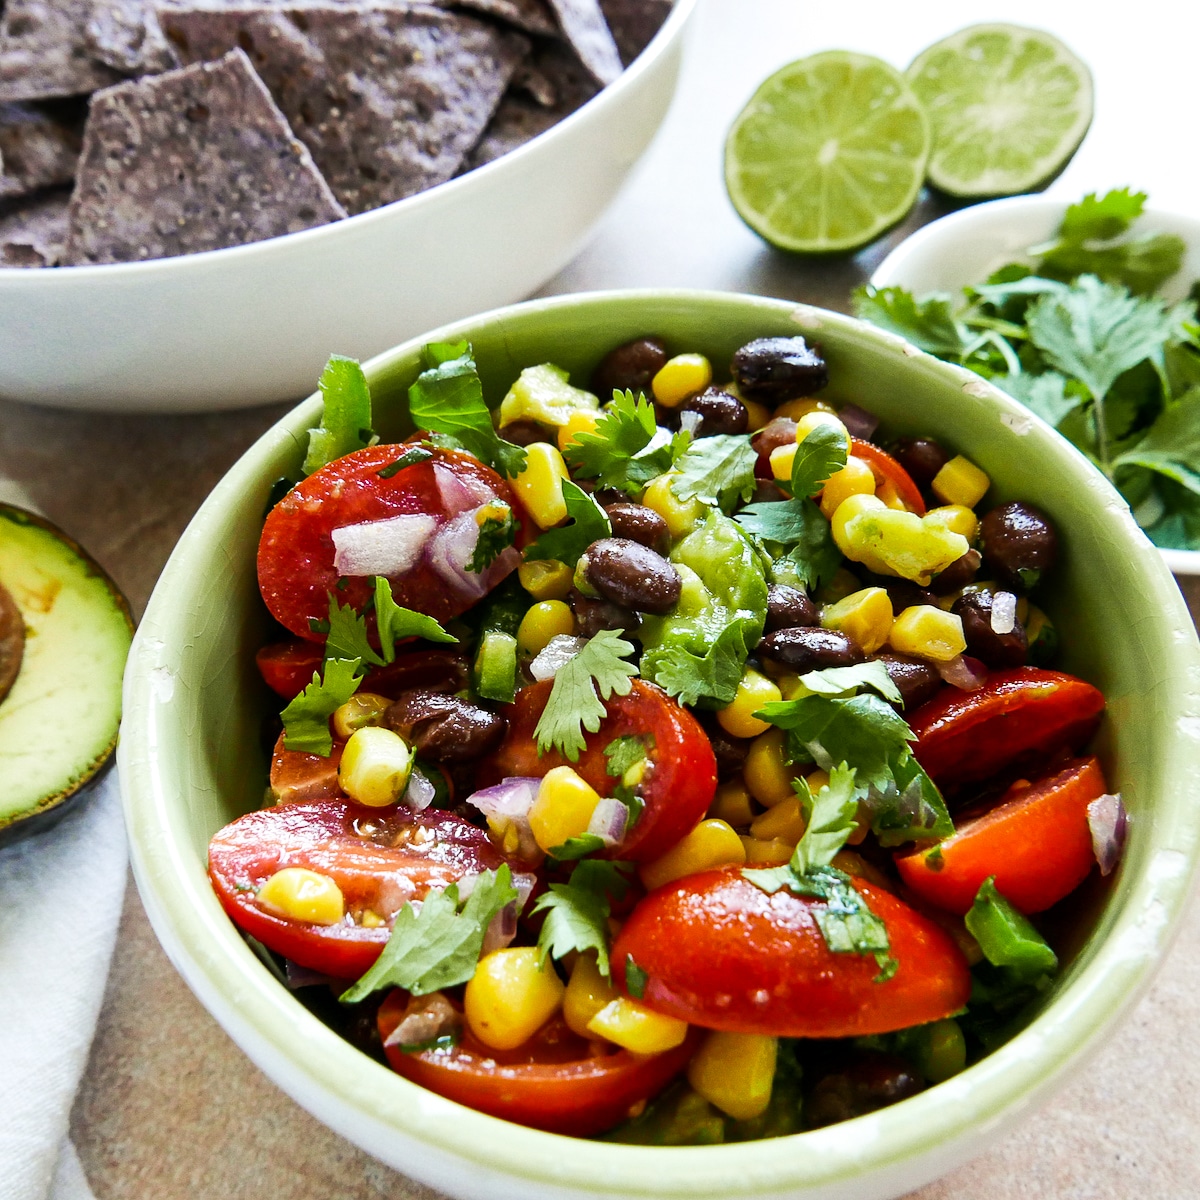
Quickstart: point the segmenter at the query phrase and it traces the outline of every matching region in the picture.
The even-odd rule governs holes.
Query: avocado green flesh
[[[55,805],[93,776],[112,753],[120,720],[122,674],[132,635],[132,623],[123,599],[107,577],[79,549],[22,511],[0,505],[0,584],[12,595],[25,623],[24,659],[10,692],[0,703],[0,830]]]

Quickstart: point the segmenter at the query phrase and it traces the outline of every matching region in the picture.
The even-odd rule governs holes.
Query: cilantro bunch
[[[1133,228],[1147,197],[1123,188],[1069,206],[1055,240],[1029,249],[1029,262],[1008,264],[958,299],[940,294],[918,299],[902,288],[859,288],[854,297],[855,314],[904,337],[927,352],[970,369],[994,382],[1054,427],[1094,462],[1126,497],[1137,520],[1158,546],[1200,550],[1200,327],[1196,312],[1200,282],[1186,301],[1170,306],[1153,294],[1180,270],[1186,246],[1172,234],[1139,235]]]

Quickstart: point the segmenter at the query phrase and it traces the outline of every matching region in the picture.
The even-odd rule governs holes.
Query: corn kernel
[[[305,868],[287,867],[276,872],[259,888],[256,899],[267,909],[287,918],[322,926],[338,924],[345,915],[344,897],[337,883],[330,877]]]
[[[523,616],[517,631],[518,648],[523,653],[533,657],[540,653],[555,636],[572,635],[575,631],[575,620],[571,608],[565,601],[556,599],[540,601],[531,606]]]
[[[687,1074],[692,1088],[717,1108],[736,1120],[749,1120],[759,1116],[765,1111],[770,1101],[777,1060],[777,1039],[764,1035],[714,1031],[709,1033],[689,1064]]]
[[[754,805],[746,784],[739,780],[732,780],[718,786],[707,816],[724,822],[733,827],[745,827],[749,825],[754,816]]]
[[[773,417],[783,417],[799,422],[802,418],[814,412],[821,412],[836,415],[836,409],[824,401],[819,400],[809,397],[798,397],[783,402],[774,410]]]
[[[876,494],[883,502],[887,508],[899,511],[910,511],[909,507],[901,496],[893,481],[885,478],[879,483]]]
[[[531,517],[540,529],[549,529],[563,521],[568,516],[562,494],[562,481],[569,476],[561,452],[548,442],[536,442],[526,447],[527,459],[525,469],[512,480],[512,486]]]
[[[795,846],[780,840],[764,840],[741,834],[740,839],[745,850],[747,863],[758,865],[783,865],[791,859]]]
[[[981,469],[961,455],[952,459],[943,466],[932,481],[931,489],[938,498],[951,505],[959,505],[973,509],[983,498],[990,486],[990,479]]]
[[[831,519],[838,506],[850,496],[859,494],[870,495],[875,493],[876,487],[875,477],[869,465],[861,459],[851,456],[847,460],[846,466],[832,475],[826,482],[821,494],[820,509],[827,519]]]
[[[551,559],[523,562],[518,569],[518,578],[522,587],[537,601],[556,600],[565,600],[570,592],[573,580],[573,569],[565,563],[558,560]]]
[[[769,463],[773,478],[778,481],[785,482],[790,481],[795,457],[799,447],[795,442],[779,446],[772,450],[769,456]]]
[[[618,998],[619,994],[610,982],[600,974],[595,954],[579,954],[572,968],[563,1000],[563,1016],[569,1028],[581,1037],[589,1037],[588,1023],[611,1002]]]
[[[883,588],[871,587],[856,592],[821,610],[821,627],[844,632],[866,654],[872,654],[886,643],[893,621],[893,606],[887,593]]]
[[[930,509],[926,515],[926,521],[936,521],[941,527],[964,537],[970,544],[976,540],[978,529],[978,519],[972,509],[962,505],[953,504]]]
[[[672,538],[681,538],[691,532],[704,514],[704,505],[696,498],[684,501],[677,498],[671,489],[678,476],[677,472],[671,472],[652,479],[645,489],[641,502],[662,517]]]
[[[788,700],[799,698],[803,694],[807,693],[800,681],[800,677],[796,672],[785,671],[775,677],[775,681],[781,692],[783,699]]]
[[[601,414],[597,411],[589,409],[577,409],[558,430],[557,437],[558,450],[565,452],[569,444],[574,441],[576,434],[585,433],[594,433],[600,419]]]
[[[849,446],[849,434],[845,426],[837,416],[832,411],[814,410],[799,418],[797,422],[796,439],[797,443],[803,442],[812,431],[824,426],[831,426],[840,430]]]
[[[862,585],[858,577],[843,567],[839,567],[831,579],[820,587],[816,594],[816,599],[822,604],[834,603],[848,595],[861,589]]]
[[[778,687],[765,676],[751,669],[746,669],[733,700],[728,706],[717,711],[717,720],[726,731],[736,737],[755,737],[770,728],[770,724],[752,715],[766,704],[779,701],[782,697]]]
[[[772,413],[767,407],[759,402],[742,398],[743,403],[747,411],[748,416],[747,431],[751,433],[756,432],[766,426],[772,418]]]
[[[768,808],[795,796],[793,781],[797,773],[785,759],[784,750],[784,730],[773,728],[758,736],[751,744],[743,768],[745,783],[750,793],[759,803]]]
[[[823,788],[829,785],[830,781],[828,773],[821,769],[815,769],[805,776],[805,780],[811,794],[815,795]]]
[[[527,1041],[561,1006],[565,988],[549,962],[542,965],[537,947],[520,947],[497,950],[482,959],[464,991],[464,1015],[472,1033],[487,1046],[502,1050],[513,1049]]]
[[[660,369],[651,382],[654,399],[664,406],[670,408],[677,407],[684,400],[708,387],[712,380],[712,368],[707,358],[699,354],[689,353],[675,356]]]
[[[723,820],[707,819],[698,824],[669,850],[658,858],[641,866],[640,873],[643,884],[650,891],[677,879],[719,866],[745,862],[744,850],[738,837],[731,826]]]
[[[358,803],[375,807],[397,803],[407,787],[413,764],[411,747],[396,733],[383,727],[367,726],[356,730],[346,743],[338,768],[339,785],[348,796]]]
[[[537,796],[528,813],[529,824],[538,846],[545,852],[549,852],[569,840],[586,832],[593,812],[600,799],[598,793],[569,766],[560,766],[551,769],[542,779]]]
[[[894,892],[895,886],[883,872],[857,852],[843,849],[834,855],[830,865],[853,877],[861,879],[885,891]]]
[[[633,1000],[619,996],[603,1008],[587,1025],[588,1032],[614,1043],[637,1054],[648,1055],[662,1053],[679,1046],[686,1039],[688,1027],[684,1021],[657,1013]]]
[[[334,712],[332,719],[333,732],[338,739],[346,740],[357,730],[367,726],[379,724],[383,713],[393,702],[386,697],[366,692],[358,692]]]
[[[911,512],[888,509],[877,496],[853,495],[840,505],[831,522],[832,535],[837,546],[848,559],[865,565],[876,573],[899,576],[927,587],[932,577],[967,552],[969,547],[965,538],[942,527],[937,520],[930,521]]]
[[[778,840],[795,846],[803,835],[805,827],[805,822],[798,795],[793,792],[791,798],[783,800],[756,818],[750,828],[751,836],[763,841],[771,841]]]
[[[961,617],[931,605],[917,605],[906,609],[895,618],[889,638],[890,644],[895,651],[936,662],[948,662],[966,650]]]
[[[359,923],[365,928],[380,928],[386,923],[381,916],[370,909],[364,909],[359,918]]]

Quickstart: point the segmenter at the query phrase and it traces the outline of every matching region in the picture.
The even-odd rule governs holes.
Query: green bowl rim
[[[189,637],[185,621],[170,596],[189,569],[190,546],[221,520],[223,507],[262,478],[257,460],[280,441],[295,441],[315,420],[320,401],[316,393],[284,417],[249,448],[210,494],[174,550],[147,607],[127,669],[125,716],[119,759],[135,877],[157,934],[190,986],[250,1056],[317,1116],[379,1157],[382,1144],[420,1143],[441,1161],[432,1175],[414,1158],[410,1170],[420,1178],[444,1181],[465,1166],[479,1178],[512,1179],[595,1194],[650,1196],[766,1195],[789,1189],[829,1187],[891,1168],[910,1187],[933,1175],[915,1164],[921,1158],[948,1167],[968,1156],[967,1143],[1003,1128],[1048,1095],[1144,991],[1175,933],[1200,859],[1200,840],[1183,798],[1155,817],[1142,834],[1150,843],[1141,875],[1122,879],[1107,904],[1120,907],[1104,942],[1085,951],[1045,1010],[1021,1033],[966,1072],[893,1108],[826,1128],[772,1140],[706,1147],[642,1147],[568,1139],[493,1118],[436,1096],[359,1053],[290,997],[237,936],[189,851],[168,836],[170,808],[178,802],[154,757],[160,738],[161,683],[171,645]],[[891,352],[927,377],[989,404],[1004,424],[1042,443],[1062,461],[1064,473],[1095,494],[1097,519],[1143,573],[1143,597],[1157,627],[1175,643],[1162,668],[1161,685],[1170,689],[1161,718],[1170,725],[1162,788],[1183,797],[1197,790],[1200,737],[1200,655],[1190,617],[1173,578],[1107,481],[1073,448],[1017,402],[968,371],[932,358],[896,336],[838,313],[788,301],[689,289],[634,289],[580,294],[525,302],[452,323],[387,351],[364,364],[369,379],[429,340],[453,340],[508,317],[642,302],[719,311],[730,303],[792,318],[801,333],[828,326]]]

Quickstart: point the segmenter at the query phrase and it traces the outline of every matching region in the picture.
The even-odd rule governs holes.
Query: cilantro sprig
[[[629,864],[596,860],[578,862],[567,883],[551,883],[546,893],[539,897],[532,910],[532,914],[544,913],[545,917],[538,943],[542,961],[549,957],[560,959],[573,952],[596,952],[599,971],[606,978],[610,977],[609,938],[608,923],[612,902],[623,898],[629,886],[627,876],[632,870]]]
[[[670,469],[689,444],[691,435],[681,432],[657,445],[652,445],[658,434],[654,408],[644,395],[617,391],[593,433],[577,433],[565,450],[564,456],[575,474],[583,478],[595,479],[598,488],[616,488],[636,496],[650,480]]]
[[[326,661],[321,674],[315,672],[311,681],[282,711],[281,716],[284,727],[284,745],[285,749],[328,757],[333,749],[329,720],[333,713],[354,695],[361,682],[359,671],[362,660],[331,659]]]
[[[752,446],[748,435],[717,435],[699,439],[690,445],[675,464],[679,475],[672,482],[671,489],[676,498],[685,501],[695,498],[710,506],[716,506],[728,513],[740,502],[745,502],[753,495],[756,485],[755,468],[758,456]]]
[[[355,659],[368,666],[381,666],[394,662],[396,642],[411,637],[420,637],[430,641],[448,644],[456,643],[458,639],[446,632],[434,618],[396,604],[389,581],[383,577],[375,577],[372,604],[375,612],[381,652],[375,651],[368,637],[365,617],[348,605],[340,605],[334,592],[329,594],[329,610],[325,657],[326,661]]]
[[[309,431],[309,443],[302,472],[307,476],[340,457],[373,444],[378,440],[372,428],[372,401],[365,375],[357,360],[338,355],[330,356],[318,384],[323,400],[323,413],[320,425]]]
[[[525,552],[526,561],[556,559],[573,567],[593,541],[611,536],[611,524],[607,515],[594,498],[570,480],[562,480],[562,493],[569,520],[567,525],[544,532]]]

